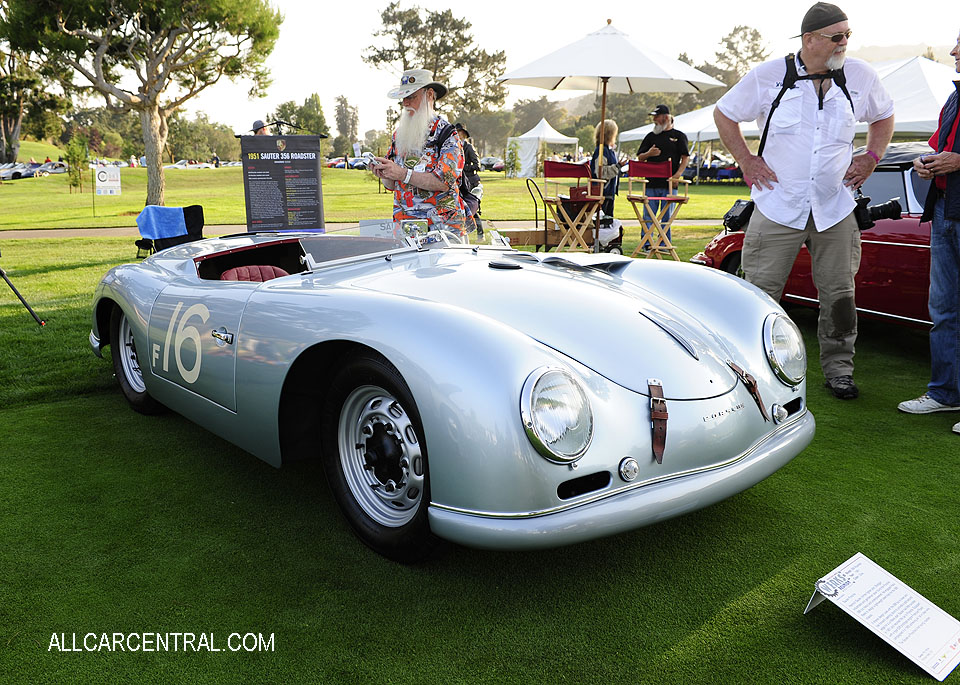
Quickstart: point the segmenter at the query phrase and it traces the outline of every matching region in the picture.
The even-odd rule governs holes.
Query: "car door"
[[[203,280],[189,285],[171,285],[165,288],[156,301],[151,312],[149,328],[151,370],[154,374],[232,411],[236,411],[235,368],[237,343],[236,336],[243,311],[250,296],[259,284]]]

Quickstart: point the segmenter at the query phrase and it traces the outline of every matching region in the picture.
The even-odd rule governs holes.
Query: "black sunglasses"
[[[852,30],[848,29],[848,30],[841,32],[833,34],[827,34],[819,32],[815,32],[819,35],[828,38],[835,43],[839,43],[844,37],[849,39],[852,34]]]

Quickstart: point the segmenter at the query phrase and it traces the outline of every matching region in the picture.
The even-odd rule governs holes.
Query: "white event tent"
[[[947,98],[954,91],[953,80],[958,76],[954,69],[923,57],[910,58],[872,64],[895,103],[895,133],[904,134],[930,135],[936,130],[940,110]],[[674,123],[676,129],[685,133],[691,143],[712,141],[720,138],[713,120],[714,105],[677,116]],[[641,140],[654,129],[652,124],[622,132],[619,139],[621,143]],[[763,130],[754,122],[742,122],[741,129],[745,138],[759,138]],[[856,133],[866,133],[867,123],[858,122]]]
[[[518,155],[520,162],[519,177],[533,177],[537,175],[537,158],[541,145],[546,144],[556,145],[561,144],[568,144],[577,145],[579,140],[575,137],[567,136],[555,130],[543,117],[537,125],[522,135],[508,138],[507,143],[508,151],[512,142],[517,140],[518,146]]]

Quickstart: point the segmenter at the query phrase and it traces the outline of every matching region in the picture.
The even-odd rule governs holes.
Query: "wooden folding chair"
[[[543,196],[544,203],[553,217],[552,222],[563,233],[556,251],[566,249],[570,251],[590,251],[592,242],[588,237],[594,217],[604,199],[602,180],[591,178],[589,164],[548,161],[544,161]],[[575,180],[577,185],[564,188],[570,192],[565,196],[561,194],[561,185],[565,185]],[[546,220],[549,229],[550,220]],[[587,182],[581,185],[583,179]]]
[[[668,232],[679,211],[679,207],[689,201],[688,192],[689,181],[684,179],[677,181],[672,179],[672,163],[668,161],[654,163],[634,161],[629,161],[627,199],[631,204],[640,223],[641,229],[640,241],[631,256],[636,256],[643,251],[646,258],[652,254],[659,259],[663,259],[662,254],[667,254],[677,261],[681,261],[668,236]],[[647,196],[646,185],[650,178],[668,179],[668,197]],[[677,183],[683,187],[683,195],[672,195]],[[659,201],[659,207],[655,212],[651,206],[650,201]],[[633,183],[639,183],[639,192],[635,193]]]

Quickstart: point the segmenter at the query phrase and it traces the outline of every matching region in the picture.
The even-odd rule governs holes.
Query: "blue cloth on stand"
[[[182,207],[168,207],[149,205],[138,215],[136,220],[141,236],[153,240],[182,236],[188,234]]]

